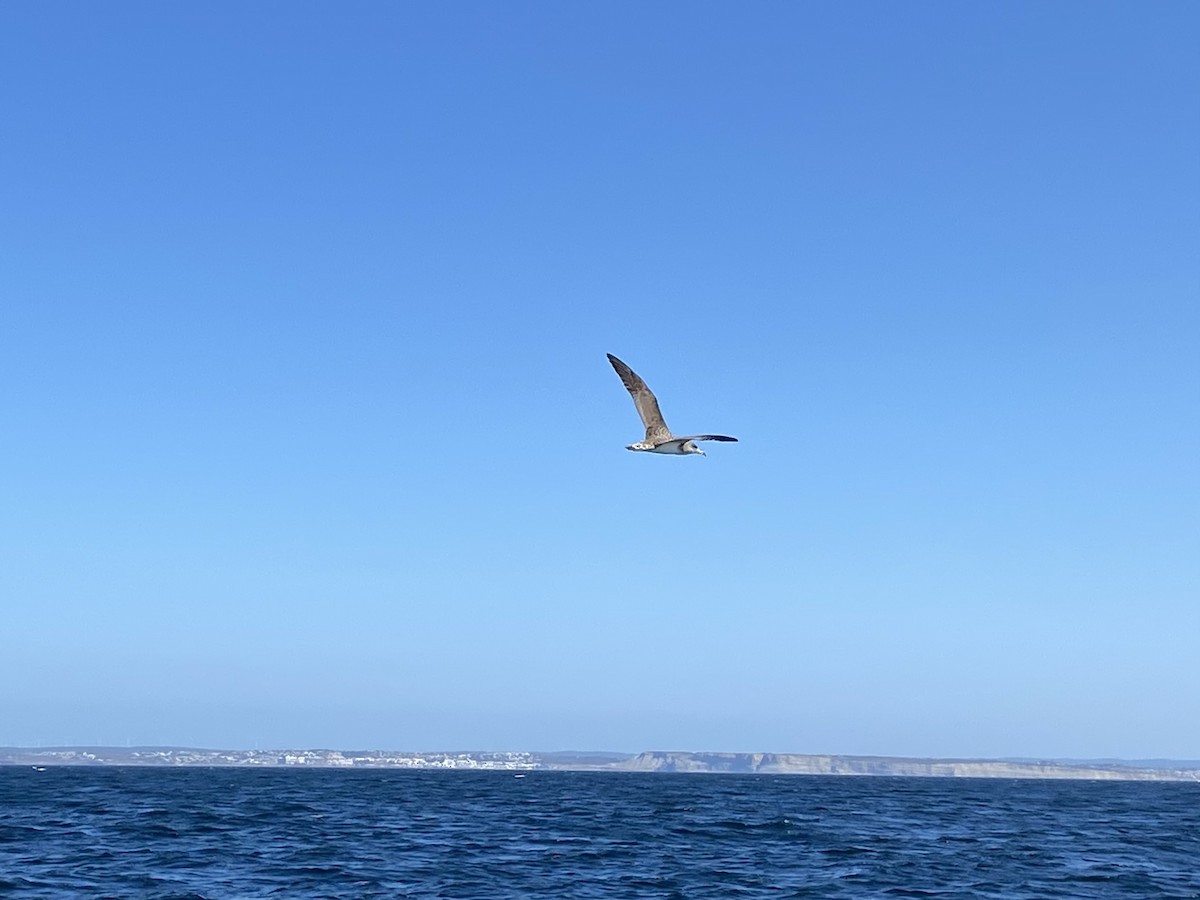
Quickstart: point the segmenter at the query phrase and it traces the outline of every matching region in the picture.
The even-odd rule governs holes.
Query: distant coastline
[[[0,747],[0,766],[162,766],[417,769],[429,770],[594,771],[728,774],[1072,779],[1140,781],[1200,781],[1200,761],[1172,761],[941,759],[895,757],[772,753],[735,753],[675,751],[648,751],[636,754],[593,752],[476,751],[426,752],[310,749],[226,750],[173,747]]]

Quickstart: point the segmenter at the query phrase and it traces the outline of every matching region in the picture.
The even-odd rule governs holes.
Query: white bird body
[[[646,429],[645,440],[626,446],[626,450],[639,451],[670,455],[706,454],[696,445],[695,441],[711,441],[736,442],[738,438],[722,435],[702,435],[676,436],[671,433],[664,420],[655,397],[643,380],[625,363],[611,354],[606,355],[632,397],[640,417]]]
[[[688,439],[678,438],[655,445],[645,442],[628,445],[626,449],[637,451],[642,451],[670,455],[687,455],[693,453],[704,453]]]

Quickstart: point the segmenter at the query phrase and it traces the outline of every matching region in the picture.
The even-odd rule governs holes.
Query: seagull
[[[632,397],[636,408],[646,429],[645,441],[628,445],[626,449],[633,451],[645,451],[662,454],[679,455],[697,454],[707,455],[696,445],[695,441],[711,441],[736,442],[738,438],[709,434],[674,437],[665,423],[655,396],[641,378],[625,363],[611,354],[606,355]]]

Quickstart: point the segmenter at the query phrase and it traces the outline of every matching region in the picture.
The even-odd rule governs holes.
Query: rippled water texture
[[[947,898],[1200,898],[1200,784],[531,772],[521,779],[508,772],[311,771],[218,769],[0,768],[0,896],[16,898],[80,897],[211,898],[291,897],[527,898],[943,897]]]

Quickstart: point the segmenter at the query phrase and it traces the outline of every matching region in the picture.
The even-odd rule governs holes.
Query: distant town
[[[222,750],[164,747],[51,747],[47,748],[0,748],[0,765],[159,766],[284,767],[330,768],[335,767],[431,769],[479,769],[524,770],[544,767],[532,752],[454,752],[418,753],[383,751],[293,750]]]
[[[445,752],[355,751],[322,749],[224,750],[172,747],[0,747],[0,766],[27,766],[37,769],[55,766],[259,767],[442,770],[495,770],[519,772],[538,770],[738,774],[1072,779],[1200,782],[1200,761],[1066,761],[951,759],[764,753],[718,753],[651,751],[637,754],[594,752],[475,751]]]

